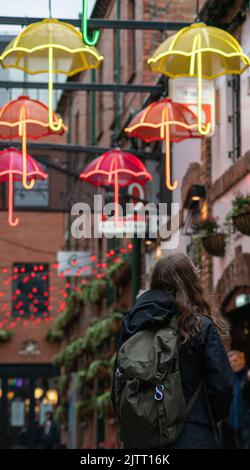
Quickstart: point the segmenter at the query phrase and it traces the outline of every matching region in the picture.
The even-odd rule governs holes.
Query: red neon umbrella
[[[100,186],[113,185],[115,194],[115,221],[118,222],[118,218],[119,212],[118,208],[119,202],[119,187],[124,187],[136,182],[143,185],[152,179],[152,177],[138,157],[130,153],[122,151],[119,149],[114,149],[105,153],[91,162],[80,175],[81,179],[86,181],[95,186]]]
[[[172,184],[170,180],[171,171],[170,158],[170,142],[178,142],[185,139],[201,137],[197,132],[197,116],[186,106],[182,104],[172,102],[169,98],[165,98],[151,104],[140,112],[134,117],[125,131],[129,137],[136,137],[146,142],[165,140],[166,152],[166,186],[171,190],[176,189],[178,183],[176,181]]]
[[[22,141],[23,169],[23,175],[22,179],[23,185],[26,189],[31,189],[36,181],[32,180],[28,184],[26,175],[27,173],[26,157],[27,151],[27,139],[31,139],[36,140],[45,136],[53,134],[57,134],[62,135],[67,129],[64,123],[59,131],[54,131],[50,128],[48,120],[48,107],[43,103],[37,100],[32,99],[27,96],[20,96],[19,98],[10,101],[3,106],[0,111],[0,138],[8,140],[21,137]],[[53,119],[56,121],[58,116],[54,113]]]
[[[9,194],[8,199],[9,203],[8,212],[8,218],[9,224],[13,227],[17,226],[19,222],[19,218],[13,219],[13,181],[22,181],[23,175],[23,160],[21,152],[13,148],[8,148],[0,152],[0,183],[9,181]],[[48,176],[41,167],[31,156],[27,154],[27,181],[31,181],[33,179],[42,179],[44,180],[48,178]]]

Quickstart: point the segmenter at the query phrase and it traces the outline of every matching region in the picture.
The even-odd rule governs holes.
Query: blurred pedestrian
[[[41,447],[44,449],[54,449],[58,448],[59,444],[59,432],[57,424],[54,422],[53,417],[53,413],[48,411],[45,415],[45,421],[42,427],[41,435],[40,440],[41,438]]]
[[[246,363],[245,355],[243,351],[235,350],[231,350],[228,355],[231,366],[234,373],[233,392],[233,400],[232,400],[230,417],[231,425],[234,431],[235,442],[238,449],[250,449],[250,370],[247,368]]]

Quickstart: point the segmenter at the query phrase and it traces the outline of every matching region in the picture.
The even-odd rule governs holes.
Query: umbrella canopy
[[[170,145],[170,142],[178,142],[188,138],[201,137],[197,132],[197,116],[186,106],[182,104],[172,102],[169,98],[165,98],[151,104],[141,111],[134,117],[125,131],[129,137],[136,137],[146,142],[165,140],[166,162],[166,186],[171,190],[175,190],[178,184],[176,180],[172,185],[171,180]]]
[[[19,218],[13,219],[13,181],[22,181],[23,169],[22,153],[14,148],[7,148],[0,152],[0,183],[9,181],[9,217],[8,215],[9,224],[13,227],[17,226],[19,222]],[[40,165],[29,155],[27,155],[27,180],[39,179],[44,180],[48,178],[48,175],[44,171]]]
[[[59,130],[62,126],[61,120],[54,122],[52,111],[53,104],[52,100],[53,82],[53,73],[61,73],[70,76],[85,70],[97,68],[103,60],[103,58],[94,47],[83,44],[81,32],[70,24],[50,18],[30,25],[23,30],[15,39],[10,42],[0,57],[4,68],[16,68],[24,71],[30,74],[49,73],[48,87],[49,91],[49,119],[50,127],[55,130]]]
[[[115,217],[118,222],[119,187],[125,187],[135,182],[139,183],[143,185],[152,179],[152,177],[138,157],[128,152],[124,152],[119,149],[114,149],[105,153],[91,162],[80,175],[81,179],[86,181],[95,186],[99,186],[114,185],[115,193]]]
[[[203,23],[196,23],[182,29],[174,35],[170,37],[159,46],[153,55],[148,61],[151,67],[152,71],[167,75],[172,78],[185,77],[197,77],[198,81],[198,127],[201,134],[205,135],[210,132],[211,122],[204,128],[201,119],[202,89],[202,78],[209,79],[213,79],[225,74],[241,74],[250,64],[249,58],[244,53],[239,43],[232,35],[225,31],[215,27],[209,26]]]
[[[53,130],[49,127],[48,116],[48,107],[43,103],[37,100],[32,99],[27,96],[21,96],[18,98],[10,101],[3,106],[0,110],[0,138],[5,139],[11,139],[21,137],[22,141],[23,167],[23,186],[27,189],[31,189],[36,181],[32,180],[29,184],[27,181],[26,157],[27,151],[27,138],[35,140],[51,134],[57,133],[61,135],[68,129],[62,122],[62,128],[58,131]],[[53,113],[53,120],[57,120],[55,112]]]

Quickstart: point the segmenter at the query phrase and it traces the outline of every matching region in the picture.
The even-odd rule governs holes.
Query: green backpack
[[[135,334],[122,345],[117,356],[117,368],[115,374],[115,395],[119,438],[126,448],[162,448],[173,445],[182,432],[185,418],[190,411],[201,389],[201,383],[195,392],[191,400],[186,407],[181,382],[179,358],[179,341],[175,315],[169,324],[153,330],[142,330]]]

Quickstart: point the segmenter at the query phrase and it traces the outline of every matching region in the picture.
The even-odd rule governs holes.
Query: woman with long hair
[[[181,433],[174,444],[174,449],[219,448],[215,424],[228,416],[231,401],[232,385],[232,373],[221,336],[228,334],[228,326],[225,320],[218,313],[212,314],[211,308],[204,295],[198,272],[190,259],[185,254],[173,254],[162,258],[156,264],[152,273],[150,289],[138,297],[134,307],[124,319],[118,347],[118,351],[125,342],[141,331],[154,329],[157,322],[161,319],[167,324],[176,316],[179,345],[179,362],[182,390],[186,406],[193,400],[192,406],[185,417]],[[114,378],[112,396],[115,409],[117,407],[117,403]],[[118,370],[116,361],[114,373]]]

